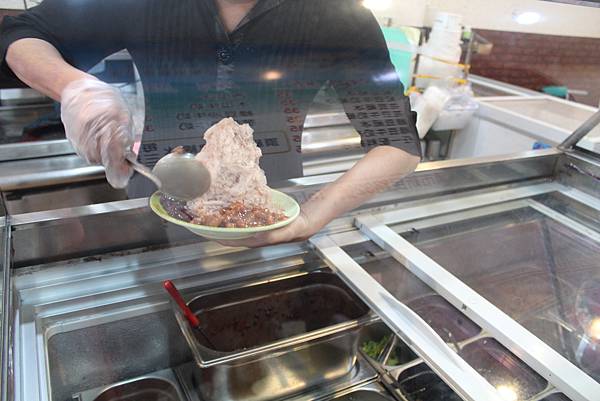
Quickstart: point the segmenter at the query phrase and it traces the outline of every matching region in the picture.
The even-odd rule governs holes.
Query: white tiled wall
[[[0,9],[12,9],[21,10],[25,8],[24,4],[25,4],[23,0],[0,0]]]
[[[386,11],[375,11],[381,21],[391,17],[394,25],[411,25],[415,26],[430,25],[436,12],[442,11],[460,14],[464,16],[464,23],[475,28],[486,29],[561,35],[566,36],[600,37],[600,8],[578,6],[534,0],[392,0],[392,4]],[[532,11],[540,13],[542,19],[539,23],[526,26],[517,24],[513,18],[514,12]]]
[[[388,9],[381,11],[374,11],[375,14],[381,22],[386,22],[387,18],[391,18],[393,26],[422,26],[426,15],[426,0],[392,0],[390,7]]]

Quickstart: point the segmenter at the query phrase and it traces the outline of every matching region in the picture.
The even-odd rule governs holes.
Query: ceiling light
[[[281,79],[283,75],[282,72],[275,70],[269,70],[271,71],[267,71],[263,74],[263,78],[268,81],[277,80]]]
[[[513,18],[518,24],[525,25],[532,25],[537,23],[541,21],[542,17],[540,14],[536,12],[532,12],[528,11],[529,12],[516,12],[513,14]]]

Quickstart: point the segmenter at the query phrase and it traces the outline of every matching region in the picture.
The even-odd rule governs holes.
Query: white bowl
[[[296,201],[291,197],[281,192],[272,189],[272,195],[273,203],[275,207],[283,212],[287,218],[272,225],[247,228],[232,228],[214,227],[195,224],[178,219],[169,215],[160,202],[160,193],[156,192],[149,198],[149,205],[156,214],[165,220],[178,225],[184,227],[195,234],[208,239],[217,240],[233,240],[244,239],[252,237],[258,233],[269,231],[284,227],[294,221],[300,215],[300,207]]]

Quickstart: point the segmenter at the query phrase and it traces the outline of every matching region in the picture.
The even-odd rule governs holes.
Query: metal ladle
[[[196,198],[202,195],[209,189],[211,182],[210,173],[203,163],[197,160],[193,154],[184,152],[181,150],[175,149],[174,151],[161,158],[151,170],[137,161],[135,155],[131,153],[127,155],[126,159],[135,171],[152,181],[160,191],[169,196],[180,199],[189,200]]]

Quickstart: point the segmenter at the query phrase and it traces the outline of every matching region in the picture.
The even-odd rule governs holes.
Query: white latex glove
[[[114,188],[125,188],[133,172],[125,157],[134,142],[133,123],[131,113],[120,92],[104,82],[91,78],[74,81],[66,86],[61,95],[61,118],[65,127],[66,135],[78,154],[89,163],[96,164],[101,164],[105,167],[107,180]]]

